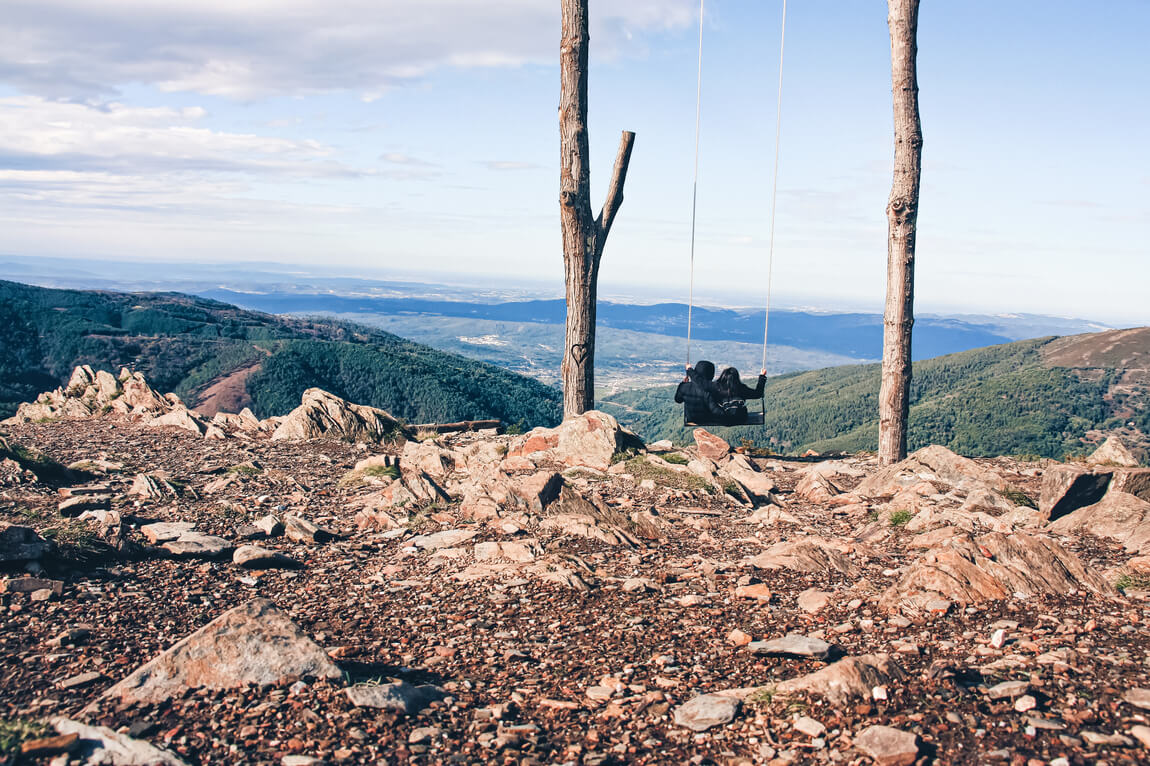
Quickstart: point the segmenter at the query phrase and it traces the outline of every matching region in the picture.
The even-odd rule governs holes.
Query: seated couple
[[[755,389],[742,384],[736,367],[728,367],[714,380],[715,367],[711,361],[700,360],[693,368],[688,367],[683,382],[679,384],[675,397],[676,403],[685,404],[687,421],[699,423],[703,422],[727,425],[737,425],[745,422],[747,418],[746,399],[762,398],[766,379],[765,370],[761,371]]]

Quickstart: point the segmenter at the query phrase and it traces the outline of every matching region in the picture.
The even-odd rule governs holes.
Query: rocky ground
[[[29,762],[82,763],[81,743],[100,737],[146,748],[135,763],[884,763],[1122,764],[1146,762],[1150,745],[1150,567],[1150,518],[1145,469],[959,458],[935,447],[881,472],[869,456],[782,458],[731,454],[723,442],[701,432],[697,446],[644,450],[597,412],[552,431],[517,437],[471,433],[384,445],[250,436],[206,439],[192,431],[133,422],[111,415],[7,425],[10,458],[0,465],[0,528],[0,635],[0,744],[61,733],[23,757]],[[27,449],[74,470],[61,471]]]

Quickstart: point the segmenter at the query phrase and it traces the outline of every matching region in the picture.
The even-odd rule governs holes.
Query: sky
[[[0,0],[0,254],[215,263],[270,261],[368,275],[562,285],[562,258],[558,203],[559,0]],[[1150,47],[1150,0],[924,2],[920,15],[918,67],[924,142],[916,275],[916,309],[921,312],[1041,313],[1150,325]],[[773,284],[774,305],[832,310],[881,309],[885,287],[886,223],[893,145],[886,4],[875,0],[790,0],[787,13]],[[694,0],[591,0],[590,142],[593,206],[601,205],[621,130],[637,132],[625,199],[604,253],[599,294],[688,297],[699,5]],[[781,1],[710,0],[705,9],[695,292],[703,302],[753,305],[765,300]]]

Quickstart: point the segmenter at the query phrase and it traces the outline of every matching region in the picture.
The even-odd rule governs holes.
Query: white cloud
[[[249,173],[304,177],[335,177],[360,175],[358,171],[336,161],[331,148],[311,139],[297,140],[249,134],[217,131],[201,126],[206,114],[202,108],[130,107],[115,102],[98,107],[75,103],[50,101],[34,96],[0,98],[0,167],[19,170],[49,170],[60,169],[135,174],[176,172],[180,171]]]
[[[559,2],[552,0],[216,0],[4,0],[0,20],[0,81],[42,96],[75,100],[106,98],[129,84],[152,85],[168,91],[185,91],[243,99],[347,90],[368,98],[442,68],[509,67],[556,60],[559,34]],[[608,57],[642,49],[636,33],[692,24],[696,7],[694,0],[631,0],[592,4],[592,36],[596,57]]]

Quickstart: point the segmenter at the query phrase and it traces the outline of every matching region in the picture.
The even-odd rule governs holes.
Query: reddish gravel
[[[918,734],[923,742],[920,761],[951,764],[1146,763],[1141,745],[1093,747],[1082,740],[1083,731],[1126,734],[1146,716],[1120,699],[1129,687],[1150,687],[1150,605],[1139,592],[1111,599],[1077,594],[978,605],[910,623],[878,611],[876,597],[921,551],[908,550],[901,531],[851,556],[862,576],[757,572],[742,561],[772,543],[806,532],[846,540],[867,517],[787,498],[802,462],[782,462],[772,474],[800,525],[748,522],[748,511],[704,494],[641,490],[616,478],[599,486],[608,503],[629,511],[654,510],[666,524],[661,536],[635,550],[538,532],[542,547],[579,556],[593,569],[586,594],[524,577],[460,583],[451,576],[473,562],[469,546],[460,560],[407,552],[403,541],[354,530],[352,501],[371,490],[338,482],[366,451],[336,442],[207,441],[190,434],[101,420],[13,426],[8,434],[64,463],[97,458],[125,464],[107,477],[125,521],[192,521],[199,530],[235,540],[236,527],[270,513],[298,513],[342,533],[333,543],[301,545],[279,538],[264,542],[305,564],[298,571],[247,572],[227,562],[172,560],[146,551],[134,558],[113,557],[56,515],[57,488],[40,484],[0,486],[0,520],[72,531],[58,556],[45,561],[45,575],[65,581],[60,599],[33,603],[25,593],[0,595],[0,718],[66,715],[130,731],[195,763],[274,764],[287,754],[307,754],[335,763],[866,763],[849,740],[868,726],[881,723]],[[90,717],[80,712],[114,682],[226,610],[256,596],[271,598],[340,663],[350,684],[399,679],[443,685],[450,697],[411,717],[353,707],[338,684],[189,693],[168,703],[120,707],[108,702]],[[733,722],[698,735],[672,723],[672,709],[700,693],[768,684],[823,668],[822,661],[760,657],[727,642],[736,627],[757,639],[819,632],[846,656],[891,651],[909,675],[881,701],[863,700],[837,709],[816,698],[759,698],[747,703]],[[126,492],[135,472],[164,473],[184,493],[135,505]],[[1093,570],[1103,572],[1128,558],[1115,545],[1084,537],[1067,543]],[[983,689],[1005,680],[1027,680],[1038,708],[1019,714],[1010,699],[990,701]],[[992,464],[1036,497],[1037,465],[997,459]],[[834,593],[826,610],[812,616],[796,608],[797,595],[810,587]],[[735,585],[757,577],[774,593],[769,604],[734,598]],[[799,713],[820,721],[828,730],[817,743],[791,726]],[[620,692],[604,703],[585,694],[605,676],[621,679]],[[620,584],[629,577],[651,578],[662,590],[626,594]],[[92,632],[77,645],[53,645],[52,638],[82,625]],[[65,689],[59,683],[91,671],[100,675],[88,684]],[[422,515],[420,533],[456,527]],[[989,643],[996,627],[1006,628],[1007,644],[998,650]],[[436,727],[427,741],[408,743],[414,729]],[[235,481],[213,494],[204,487],[229,474]],[[504,538],[484,527],[474,542]],[[683,607],[679,598],[699,594],[703,604]],[[1034,728],[1027,716],[1042,718],[1048,728]],[[255,471],[227,469],[250,461]]]

